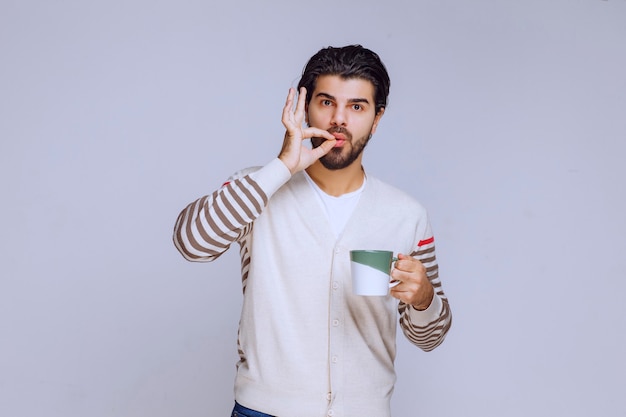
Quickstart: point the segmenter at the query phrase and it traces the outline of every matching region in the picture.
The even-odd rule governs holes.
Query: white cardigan
[[[237,240],[241,246],[242,272],[244,295],[238,342],[240,357],[235,384],[235,399],[246,407],[280,417],[389,417],[391,396],[395,381],[394,362],[396,351],[396,322],[399,311],[401,328],[409,340],[424,350],[432,350],[442,342],[451,322],[450,310],[439,280],[433,238],[425,209],[408,195],[370,176],[356,208],[341,235],[335,237],[313,190],[302,172],[292,176],[280,160],[276,159],[262,168],[240,171],[214,193],[190,204],[179,216],[174,233],[175,244],[186,259],[194,261],[212,261]],[[437,293],[428,309],[419,312],[391,297],[365,297],[352,295],[349,255],[351,249],[381,249],[412,255],[424,263]]]

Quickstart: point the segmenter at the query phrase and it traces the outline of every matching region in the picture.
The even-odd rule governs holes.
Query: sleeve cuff
[[[439,318],[443,307],[443,303],[440,297],[435,293],[435,294],[431,303],[427,309],[422,311],[418,310],[411,306],[409,306],[409,313],[411,321],[414,325],[421,326],[425,326],[431,323]]]
[[[268,197],[272,195],[291,178],[291,174],[289,170],[280,159],[276,158],[263,167],[251,174],[251,177],[258,183],[262,190],[266,193]]]

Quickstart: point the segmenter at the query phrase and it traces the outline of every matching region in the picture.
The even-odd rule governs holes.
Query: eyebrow
[[[365,98],[352,98],[347,101],[350,103],[364,103],[369,104],[369,100]],[[323,92],[319,92],[321,93],[316,94],[316,98],[319,97],[323,97],[332,100],[336,101],[335,97],[329,94]]]

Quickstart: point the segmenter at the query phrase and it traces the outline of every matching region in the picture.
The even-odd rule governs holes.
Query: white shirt
[[[352,192],[347,193],[340,196],[333,196],[326,193],[316,184],[308,174],[304,171],[306,179],[316,192],[319,201],[324,211],[334,233],[335,237],[339,237],[345,226],[348,220],[352,214],[359,200],[367,181],[365,176],[362,184],[360,188]]]

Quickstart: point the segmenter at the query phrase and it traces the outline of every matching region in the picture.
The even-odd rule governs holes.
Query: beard
[[[347,137],[342,147],[334,147],[325,155],[319,159],[323,166],[330,170],[339,170],[350,166],[359,156],[363,151],[372,136],[371,131],[366,135],[353,142],[353,136],[348,130],[342,127],[332,127],[327,130],[331,133],[339,133]],[[319,146],[326,140],[325,138],[313,137],[311,140],[312,147],[315,148]]]

